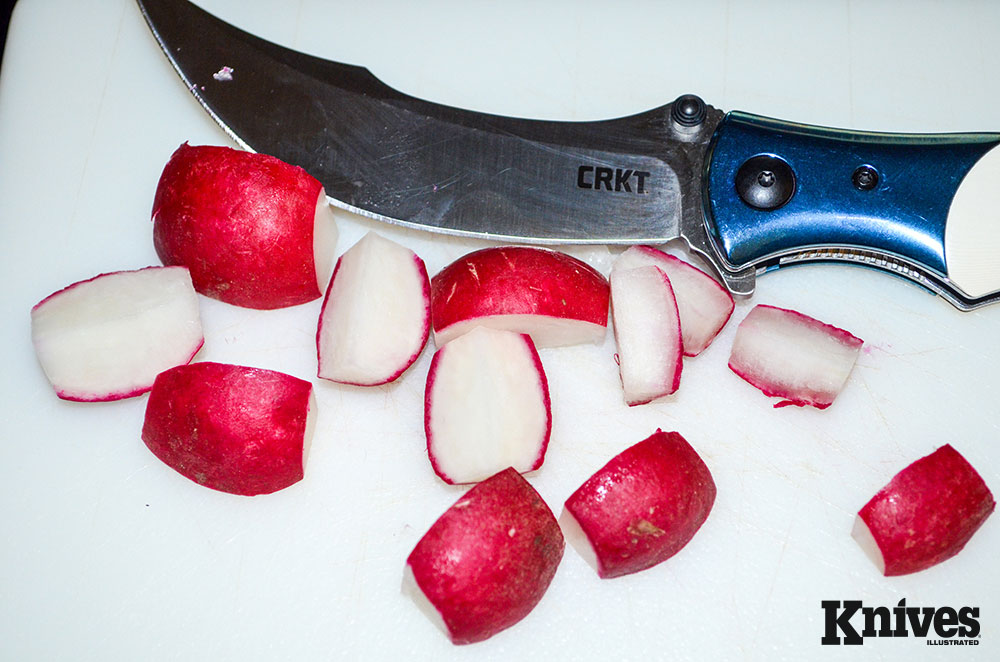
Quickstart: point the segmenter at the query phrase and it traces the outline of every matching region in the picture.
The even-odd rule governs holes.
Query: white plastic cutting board
[[[602,582],[569,547],[549,591],[527,620],[484,643],[455,649],[399,591],[404,560],[424,531],[464,490],[439,482],[427,462],[422,431],[422,392],[432,346],[397,384],[366,390],[316,382],[320,417],[304,481],[271,497],[241,498],[200,488],[158,462],[139,439],[146,398],[89,406],[58,401],[34,359],[29,336],[29,307],[54,290],[101,272],[157,264],[148,216],[159,171],[178,143],[228,144],[169,67],[131,0],[21,0],[14,15],[0,79],[0,424],[0,660],[638,660],[1000,659],[1000,518],[992,518],[957,558],[915,576],[883,579],[849,536],[854,514],[897,470],[949,442],[1000,492],[1000,307],[964,314],[904,281],[855,267],[806,266],[763,276],[754,299],[738,303],[733,321],[703,356],[687,361],[677,397],[631,410],[623,404],[610,339],[602,346],[543,350],[554,410],[554,432],[545,465],[529,479],[557,513],[568,494],[611,456],[659,428],[680,431],[704,457],[719,487],[715,509],[695,539],[669,562],[639,575]],[[984,2],[433,3],[203,0],[205,7],[266,38],[322,56],[367,66],[389,84],[416,96],[489,112],[542,118],[595,119],[641,111],[693,91],[718,106],[812,123],[875,130],[924,131],[1000,130],[1000,4]],[[778,408],[725,367],[736,324],[755,302],[794,308],[854,332],[867,342],[844,392],[829,410]],[[274,368],[315,381],[314,329],[320,303],[279,311],[249,311],[202,299],[206,344],[198,358]],[[977,646],[943,651],[918,638],[869,640],[861,647],[822,647],[822,600],[862,600],[869,606],[894,606],[904,597],[910,606],[978,606],[983,630]],[[393,228],[338,212],[341,252],[372,228],[415,249],[433,272],[479,243]],[[606,272],[612,255],[601,248],[577,252]]]

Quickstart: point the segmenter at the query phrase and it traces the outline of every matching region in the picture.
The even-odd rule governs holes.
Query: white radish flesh
[[[684,346],[684,354],[691,357],[699,355],[710,344],[730,318],[734,308],[734,301],[731,294],[716,280],[700,269],[674,256],[649,246],[632,246],[620,255],[614,265],[615,271],[650,265],[656,266],[668,276],[676,298]]]
[[[39,362],[60,398],[79,401],[106,401],[136,396],[150,390],[158,373],[175,366],[188,363],[202,346],[203,338],[198,298],[186,267],[150,267],[144,269],[104,274],[69,286],[42,300],[31,311],[32,340]]]
[[[756,305],[738,326],[728,366],[739,376],[762,391],[765,395],[783,398],[775,407],[790,405],[803,406],[808,405],[821,409],[828,408],[843,388],[859,354],[863,341],[843,329],[824,323],[795,311],[764,305]]]
[[[551,430],[550,403],[546,376],[530,336],[478,326],[439,349],[431,362],[425,394],[425,428],[429,458],[436,473],[447,483],[470,483],[480,481],[509,465],[521,473],[534,470],[542,465]]]
[[[683,350],[680,324],[677,307],[670,281],[656,265],[625,270],[614,269],[611,276],[611,304],[619,367],[626,403],[631,406],[643,404],[675,392],[680,384]]]
[[[382,384],[395,380],[417,359],[428,338],[430,325],[429,281],[423,261],[410,250],[371,231],[339,259],[324,300],[317,333],[318,377],[333,381],[364,386]]]

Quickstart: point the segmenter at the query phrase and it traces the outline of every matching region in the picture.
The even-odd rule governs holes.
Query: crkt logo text
[[[825,630],[820,642],[824,645],[862,645],[865,637],[922,637],[935,636],[944,641],[927,641],[936,644],[949,643],[975,645],[980,632],[979,609],[974,607],[962,607],[957,610],[950,607],[906,607],[906,599],[901,599],[896,607],[865,607],[861,601],[821,601],[825,619]],[[860,619],[853,618],[860,613]]]
[[[582,165],[578,167],[577,178],[577,186],[582,189],[603,190],[630,193],[643,194],[647,192],[646,183],[651,174],[650,172],[630,169],[614,168],[599,166]]]

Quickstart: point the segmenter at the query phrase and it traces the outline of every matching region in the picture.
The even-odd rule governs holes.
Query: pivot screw
[[[736,173],[735,186],[740,197],[747,205],[760,210],[772,210],[783,206],[794,194],[796,186],[796,177],[789,164],[778,156],[767,154],[759,154],[745,161]]]
[[[852,173],[852,183],[859,191],[870,191],[876,188],[879,182],[879,175],[876,169],[869,165],[861,165]]]

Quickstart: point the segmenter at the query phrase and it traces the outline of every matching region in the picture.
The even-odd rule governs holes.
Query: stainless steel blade
[[[218,19],[185,0],[138,0],[151,30],[188,88],[223,128],[245,149],[268,153],[305,168],[322,182],[334,205],[379,219],[440,232],[536,243],[661,243],[684,235],[699,252],[707,248],[701,203],[701,182],[705,151],[722,113],[709,106],[703,122],[691,129],[671,119],[672,104],[628,117],[598,122],[537,121],[476,113],[416,99],[388,87],[363,68],[320,59],[267,42]]]

